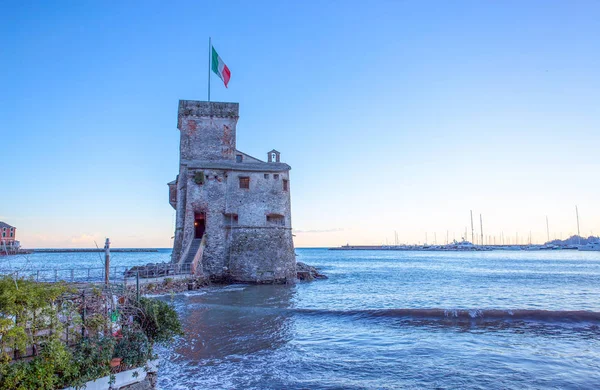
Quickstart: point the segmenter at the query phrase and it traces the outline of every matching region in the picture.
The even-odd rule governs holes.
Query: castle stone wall
[[[268,163],[252,158],[246,158],[244,162],[236,163],[235,155],[241,153],[235,149],[238,104],[181,101],[179,106],[178,127],[181,131],[180,160],[180,170],[176,186],[177,214],[173,261],[178,263],[195,236],[194,220],[197,213],[204,213],[206,220],[206,244],[202,261],[202,269],[205,275],[213,278],[249,282],[293,282],[295,275],[295,257],[291,229],[291,217],[289,165],[281,163]],[[240,177],[249,179],[249,189],[240,188]],[[199,183],[195,178],[200,171],[204,180]],[[284,189],[284,180],[288,181],[288,189]],[[237,215],[237,220],[233,220],[233,215]]]

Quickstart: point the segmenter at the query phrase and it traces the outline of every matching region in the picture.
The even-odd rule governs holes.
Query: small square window
[[[237,163],[241,163],[243,160],[243,155],[238,155],[240,154],[236,155],[236,161]]]
[[[228,225],[229,227],[238,225],[238,215],[236,214],[230,213],[232,214],[224,214],[224,224],[227,228]]]
[[[249,189],[249,185],[250,179],[249,177],[240,177],[239,180],[239,187],[243,189]]]
[[[280,225],[284,226],[285,224],[285,218],[283,215],[275,214],[270,214],[266,216],[266,220],[268,224]]]
[[[279,178],[279,174],[275,174],[273,175],[275,180],[278,180]]]
[[[264,178],[267,179],[269,178],[269,174],[264,174]]]
[[[281,182],[283,182],[283,189],[284,191],[288,191],[288,180],[285,179]]]

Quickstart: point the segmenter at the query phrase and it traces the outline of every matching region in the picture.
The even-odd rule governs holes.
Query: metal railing
[[[11,275],[17,277],[31,278],[36,281],[43,282],[57,282],[62,281],[74,283],[81,282],[103,282],[105,279],[105,271],[104,267],[84,268],[76,268],[17,270],[0,269],[0,275]],[[109,272],[109,281],[112,283],[119,283],[130,278],[135,279],[138,273],[141,279],[149,279],[185,275],[192,275],[192,264],[157,264],[152,266],[139,266],[143,268],[136,271],[133,267],[119,266],[110,267]]]

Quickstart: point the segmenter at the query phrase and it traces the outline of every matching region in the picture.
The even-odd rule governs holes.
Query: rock
[[[318,272],[316,268],[301,262],[297,262],[296,265],[297,279],[305,281],[311,281],[315,279],[328,279],[328,277]]]
[[[172,263],[151,263],[141,266],[135,266],[125,271],[125,277],[135,277],[139,271],[140,278],[152,278],[172,275],[176,275],[176,266]]]

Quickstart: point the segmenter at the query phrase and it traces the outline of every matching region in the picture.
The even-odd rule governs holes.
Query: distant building
[[[236,127],[239,116],[239,104],[180,100],[178,114],[178,128],[180,132],[180,155],[179,174],[176,180],[169,183],[169,202],[177,210],[172,262],[191,267],[196,272],[216,280],[267,283],[293,282],[296,276],[296,263],[292,237],[289,176],[290,166],[282,162],[278,151],[272,150],[267,154],[267,163],[240,151],[236,148]]]
[[[19,241],[16,240],[16,228],[4,222],[0,221],[0,252],[4,252],[6,248],[10,251],[18,250],[19,246]]]

